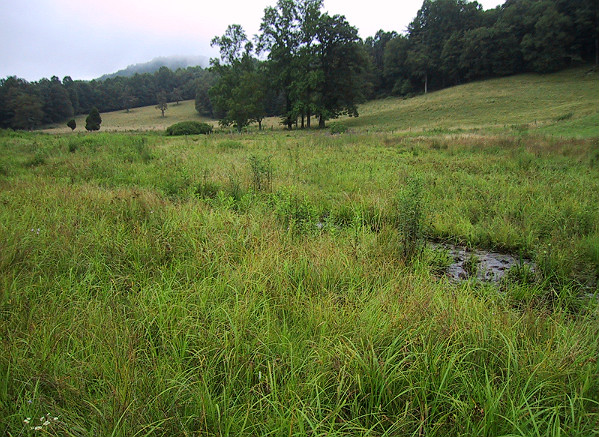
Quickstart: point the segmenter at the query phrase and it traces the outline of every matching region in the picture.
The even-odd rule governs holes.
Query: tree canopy
[[[321,12],[322,0],[279,0],[275,7],[266,8],[257,39],[257,54],[266,54],[267,61],[260,61],[253,56],[253,44],[249,42],[241,26],[231,24],[223,36],[214,38],[212,43],[219,46],[222,62],[213,60],[213,70],[219,78],[209,95],[223,125],[234,124],[239,130],[250,121],[260,122],[270,107],[277,106],[275,101],[282,100],[282,106],[278,111],[283,124],[290,128],[301,118],[303,128],[305,119],[309,128],[311,117],[317,116],[321,127],[327,119],[338,117],[342,114],[357,115],[357,104],[361,96],[361,75],[367,64],[366,55],[361,46],[356,27],[352,27],[342,15],[330,16]]]

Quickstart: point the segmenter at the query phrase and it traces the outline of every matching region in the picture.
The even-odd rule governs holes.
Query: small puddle
[[[521,265],[529,266],[533,272],[536,266],[529,260],[502,253],[480,250],[470,250],[466,248],[447,244],[431,244],[430,247],[439,250],[445,250],[449,255],[453,261],[446,270],[446,274],[449,279],[457,282],[475,278],[481,281],[499,283],[509,270],[513,267]]]

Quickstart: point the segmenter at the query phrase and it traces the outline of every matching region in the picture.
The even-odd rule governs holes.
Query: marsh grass
[[[596,435],[599,418],[599,330],[597,300],[588,296],[597,291],[599,224],[599,182],[595,160],[597,139],[573,139],[527,134],[440,131],[413,136],[389,132],[354,132],[333,136],[325,132],[276,132],[177,138],[148,134],[52,135],[0,132],[0,434],[11,436],[34,434],[23,421],[52,414],[60,423],[47,430],[56,435],[310,435],[517,436]],[[425,238],[517,253],[536,261],[536,271],[516,270],[498,287],[471,280],[455,285],[444,278],[448,255],[419,244]],[[273,173],[266,190],[257,188],[250,158],[267,159]],[[402,253],[412,240],[417,248],[409,261]],[[39,153],[44,163],[28,165]]]

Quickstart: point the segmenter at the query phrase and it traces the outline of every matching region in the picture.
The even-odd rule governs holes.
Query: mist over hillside
[[[131,77],[138,73],[140,74],[147,73],[154,73],[164,66],[168,67],[170,70],[175,71],[180,68],[184,68],[198,66],[205,67],[209,66],[209,58],[205,56],[169,56],[167,57],[157,57],[148,62],[131,65],[114,73],[102,75],[98,80],[103,80],[116,77]]]

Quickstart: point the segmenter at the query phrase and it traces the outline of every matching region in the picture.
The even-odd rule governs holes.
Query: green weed
[[[271,156],[259,157],[255,155],[250,155],[249,160],[252,177],[252,185],[253,189],[259,192],[262,191],[271,191],[272,189],[273,167],[271,161]]]
[[[464,270],[469,278],[475,278],[478,272],[479,268],[480,260],[477,255],[473,254],[471,254],[468,258],[464,260],[463,266]]]
[[[410,178],[406,185],[400,193],[397,200],[398,220],[397,226],[402,238],[402,252],[404,259],[409,261],[413,259],[421,252],[424,246],[424,228],[423,223],[424,217],[423,192],[422,180],[417,177]]]

